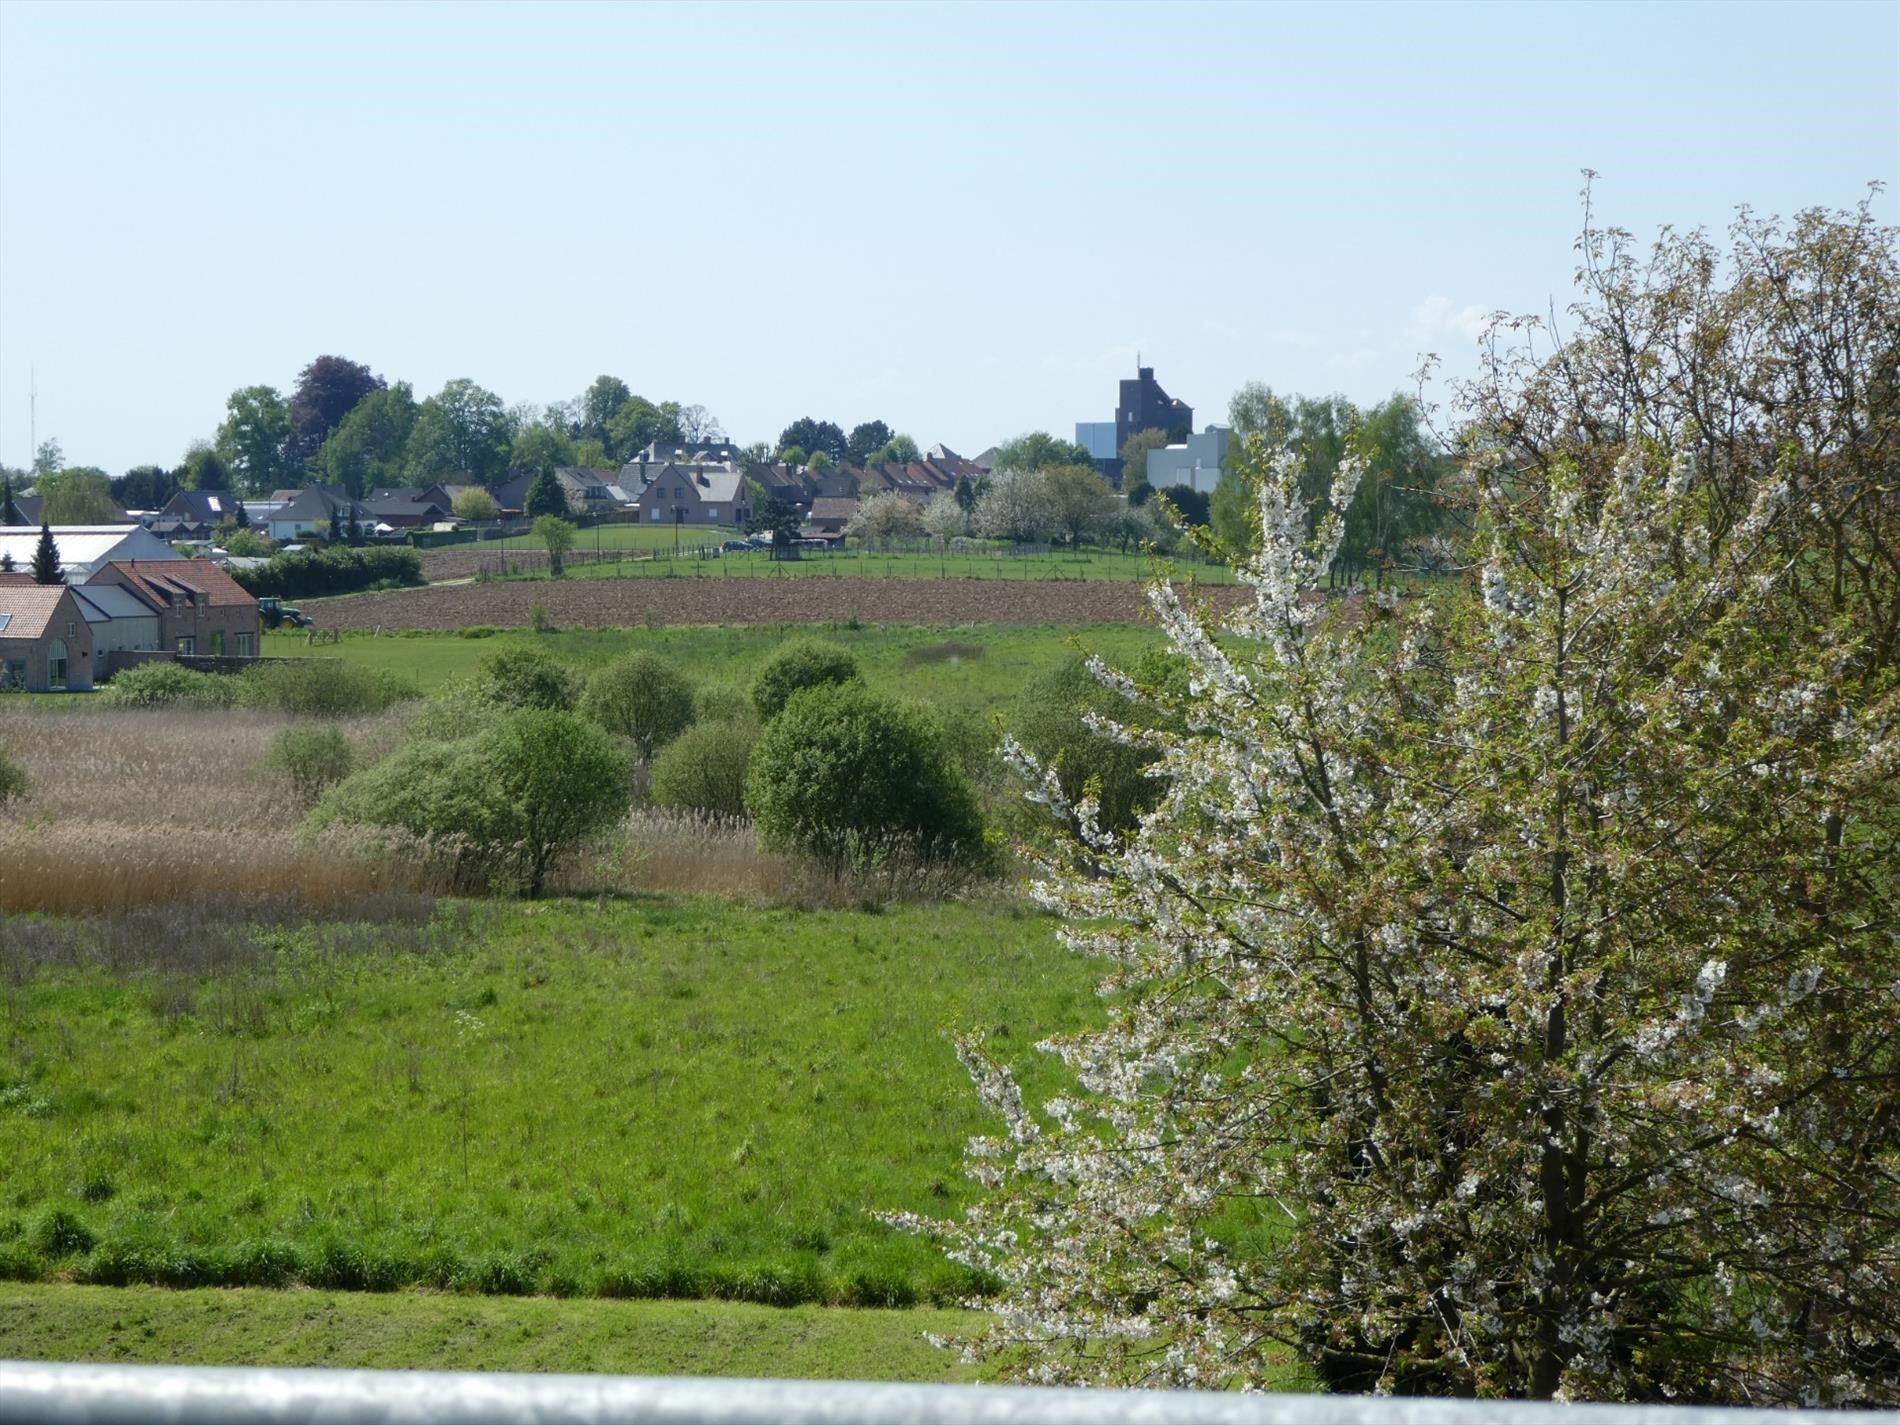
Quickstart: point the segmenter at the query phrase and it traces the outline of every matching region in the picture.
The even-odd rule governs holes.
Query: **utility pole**
[[[36,414],[37,396],[36,373],[30,366],[29,383],[29,453],[27,463],[28,469],[33,469],[37,463],[38,453]]]

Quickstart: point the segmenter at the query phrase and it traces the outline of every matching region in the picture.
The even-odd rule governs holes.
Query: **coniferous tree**
[[[42,585],[58,585],[65,583],[65,577],[60,565],[60,556],[49,526],[42,523],[40,535],[32,561],[31,572],[35,583]]]

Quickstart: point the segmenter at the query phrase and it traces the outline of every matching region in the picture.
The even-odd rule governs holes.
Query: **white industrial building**
[[[108,562],[120,560],[157,561],[183,559],[170,545],[140,525],[54,526],[50,529],[68,583],[81,583]],[[0,526],[0,563],[10,554],[13,568],[20,573],[30,571],[40,537],[40,528],[32,526]]]
[[[1185,442],[1151,450],[1147,454],[1147,481],[1156,491],[1184,484],[1199,493],[1211,494],[1218,483],[1231,437],[1231,428],[1211,425],[1200,433],[1190,434]]]

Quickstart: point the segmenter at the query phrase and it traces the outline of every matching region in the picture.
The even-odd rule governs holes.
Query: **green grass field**
[[[677,1297],[883,1305],[956,1301],[974,1282],[922,1240],[894,1234],[871,1216],[878,1208],[953,1213],[966,1194],[960,1145],[987,1125],[946,1037],[952,1025],[977,1028],[1024,1068],[1031,1091],[1054,1090],[1059,1067],[1030,1048],[1039,1037],[1094,1016],[1093,968],[1055,945],[1050,921],[1006,906],[937,905],[870,913],[754,909],[718,900],[652,897],[639,901],[447,906],[428,924],[240,924],[188,909],[89,925],[0,924],[8,1053],[0,1068],[0,1275],[113,1284],[431,1287],[488,1294]]]
[[[601,524],[579,529],[576,537],[577,547],[588,549],[672,550],[677,547],[714,546],[726,541],[743,538],[746,532],[734,526],[680,526],[677,535],[674,525],[644,525],[630,521]],[[498,551],[505,545],[510,554],[525,550],[545,551],[543,547],[532,535],[516,535],[504,540],[474,540],[432,547],[443,549]]]
[[[412,634],[392,636],[346,635],[337,644],[309,645],[300,633],[265,634],[262,652],[272,657],[331,656],[394,672],[430,693],[452,677],[473,672],[483,658],[508,641],[528,642],[580,667],[589,668],[627,651],[652,651],[677,663],[694,682],[706,687],[745,688],[766,657],[791,638],[815,638],[840,644],[853,652],[872,687],[941,706],[985,710],[1002,706],[1039,673],[1079,650],[1099,654],[1122,665],[1163,644],[1158,631],[1133,625],[1117,624],[1069,628],[981,626],[947,629],[886,625],[804,627],[754,626],[688,627],[502,634],[489,638]]]
[[[906,1311],[804,1307],[784,1309],[729,1302],[611,1301],[479,1298],[416,1292],[380,1294],[240,1289],[193,1291],[0,1283],[0,1358],[107,1362],[399,1369],[411,1368],[955,1382],[976,1377],[954,1352],[929,1345],[923,1334],[968,1331],[982,1320],[972,1313],[924,1308]]]

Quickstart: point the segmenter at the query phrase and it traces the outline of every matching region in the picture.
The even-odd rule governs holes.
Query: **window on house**
[[[53,689],[62,689],[66,686],[68,654],[65,642],[60,639],[55,639],[50,642],[48,650],[48,686]]]
[[[68,620],[66,633],[68,638],[76,638],[76,622]]]
[[[192,656],[195,652],[195,639],[190,636],[183,636],[176,639],[175,650],[176,654],[184,656]]]
[[[246,632],[240,632],[235,635],[235,656],[242,658],[255,657],[254,635]]]
[[[10,660],[5,665],[3,686],[10,690],[23,690],[26,685],[27,665],[25,661]]]
[[[222,630],[212,631],[210,638],[210,652],[212,656],[222,656],[224,652],[224,634]]]
[[[706,513],[709,519],[716,521],[719,516],[719,507],[715,505],[711,505],[706,508]]]

